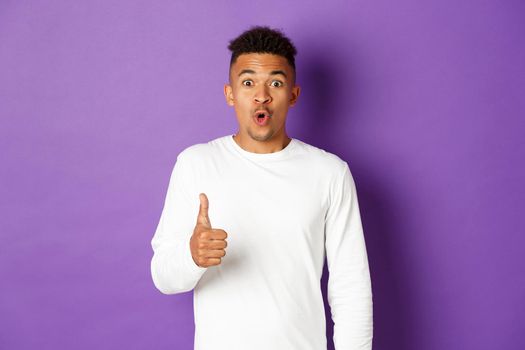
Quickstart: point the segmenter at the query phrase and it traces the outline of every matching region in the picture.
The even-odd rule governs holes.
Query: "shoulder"
[[[328,174],[332,177],[336,178],[341,176],[345,172],[348,167],[347,162],[337,155],[323,149],[296,139],[298,147],[304,155],[312,165],[314,167]]]
[[[177,159],[183,162],[188,163],[196,162],[213,156],[213,155],[222,144],[224,141],[224,137],[219,137],[214,139],[207,142],[197,143],[186,147],[178,154]]]
[[[206,143],[197,143],[199,144],[195,144],[188,146],[181,151],[177,156],[177,161],[190,162],[190,163],[199,159],[206,155],[209,151],[209,148]]]

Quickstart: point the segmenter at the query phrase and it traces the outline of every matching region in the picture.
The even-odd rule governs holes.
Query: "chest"
[[[208,171],[201,176],[197,184],[197,191],[206,193],[209,200],[209,215],[212,227],[221,228],[247,240],[263,239],[271,244],[273,240],[279,243],[318,239],[322,239],[327,203],[328,185],[320,174],[303,167],[281,167],[277,169],[269,167],[229,167],[225,166]]]

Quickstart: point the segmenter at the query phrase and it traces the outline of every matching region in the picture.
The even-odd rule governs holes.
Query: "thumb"
[[[197,221],[197,223],[205,226],[211,228],[211,225],[208,214],[209,202],[207,197],[205,193],[201,193],[199,194],[200,204],[199,211]]]

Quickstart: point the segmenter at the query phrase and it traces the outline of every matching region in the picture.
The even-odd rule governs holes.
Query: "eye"
[[[248,86],[252,86],[253,84],[254,83],[250,80],[244,80],[243,82],[242,80],[242,85]]]
[[[270,85],[274,87],[279,87],[283,86],[283,83],[281,81],[275,80],[273,81],[272,81]]]

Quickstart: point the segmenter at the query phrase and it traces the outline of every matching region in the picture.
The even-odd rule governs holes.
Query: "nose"
[[[254,98],[255,102],[258,103],[265,104],[270,102],[271,101],[271,97],[266,87],[267,86],[262,86],[261,88],[257,89]]]

